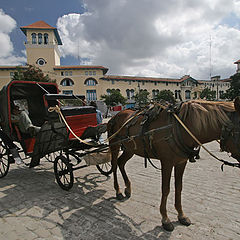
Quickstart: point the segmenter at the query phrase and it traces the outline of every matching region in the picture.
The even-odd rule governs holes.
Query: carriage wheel
[[[60,187],[64,190],[68,190],[72,188],[74,180],[72,166],[66,158],[62,155],[61,155],[57,157],[54,162],[54,171],[56,180]]]
[[[0,178],[2,178],[7,175],[7,172],[8,174],[10,164],[9,157],[8,152],[7,154],[7,149],[3,141],[0,140]]]
[[[100,173],[106,176],[110,175],[112,172],[112,166],[110,162],[106,162],[108,163],[104,163],[102,164],[96,165],[97,169],[101,172]]]
[[[56,158],[56,157],[60,155],[61,151],[57,151],[55,152],[50,153],[46,155],[45,154],[45,159],[49,162],[54,162]]]

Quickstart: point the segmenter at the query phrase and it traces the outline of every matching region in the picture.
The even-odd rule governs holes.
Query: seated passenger
[[[40,131],[41,127],[38,127],[33,125],[31,120],[28,115],[24,110],[20,110],[18,106],[17,105],[13,105],[12,107],[11,122],[17,125],[20,131],[21,132],[27,134],[31,134],[29,135],[34,136]]]

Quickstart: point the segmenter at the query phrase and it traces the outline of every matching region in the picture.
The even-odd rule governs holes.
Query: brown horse
[[[162,172],[162,195],[160,207],[160,212],[162,216],[162,223],[165,230],[172,231],[174,227],[167,215],[167,211],[166,207],[168,195],[170,190],[170,177],[174,166],[175,188],[175,207],[178,213],[178,219],[180,223],[187,226],[191,224],[189,218],[185,216],[182,207],[181,198],[183,173],[188,159],[193,157],[199,153],[193,149],[199,146],[196,142],[176,120],[174,116],[173,111],[184,123],[187,127],[202,144],[216,140],[221,139],[221,147],[224,151],[231,152],[232,156],[240,162],[240,137],[239,133],[240,121],[240,98],[236,98],[234,102],[213,102],[194,100],[183,103],[179,108],[163,107],[156,103],[149,111],[137,112],[128,109],[120,112],[109,120],[108,125],[108,132],[110,149],[112,156],[112,166],[114,177],[114,185],[117,199],[123,199],[123,195],[120,190],[117,178],[117,167],[119,167],[125,183],[125,195],[128,199],[131,195],[131,183],[125,170],[125,163],[135,154],[147,158],[153,158],[161,160]],[[120,149],[122,149],[122,153],[119,157]]]

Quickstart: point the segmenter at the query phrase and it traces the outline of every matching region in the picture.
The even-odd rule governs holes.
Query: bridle
[[[239,154],[237,155],[233,155],[231,156],[240,162],[240,118],[238,113],[237,112],[233,112],[229,117],[230,121],[226,124],[223,126],[221,134],[220,143],[220,147],[222,151],[227,151],[227,143],[230,137],[232,140],[236,148],[239,149]]]

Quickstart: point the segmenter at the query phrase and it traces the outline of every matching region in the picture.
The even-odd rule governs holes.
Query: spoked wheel
[[[101,172],[100,173],[106,176],[110,175],[112,172],[112,166],[110,162],[106,162],[108,163],[104,163],[102,164],[96,165],[97,169]]]
[[[72,166],[67,159],[67,158],[62,155],[61,155],[57,157],[54,162],[54,171],[56,180],[60,187],[64,190],[68,190],[72,188],[74,180]]]
[[[54,162],[56,158],[56,157],[60,155],[61,151],[57,151],[55,152],[50,153],[46,155],[45,154],[45,159],[50,162]]]
[[[7,149],[3,141],[0,140],[0,178],[2,178],[7,175],[7,174],[9,170],[10,163],[9,158],[9,154],[7,153]]]

